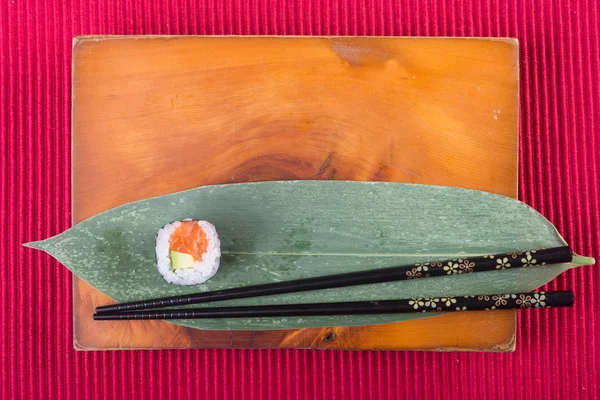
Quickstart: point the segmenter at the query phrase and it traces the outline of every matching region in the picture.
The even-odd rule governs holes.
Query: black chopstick
[[[411,299],[351,302],[279,305],[188,309],[160,310],[145,310],[129,312],[115,312],[95,314],[93,320],[158,320],[183,319],[228,318],[275,317],[342,315],[381,314],[465,311],[503,309],[523,309],[572,306],[574,301],[573,291],[557,291],[555,292],[536,292],[458,297],[416,298]]]
[[[235,288],[192,294],[146,300],[96,307],[96,313],[118,312],[160,308],[235,299],[264,296],[287,293],[397,281],[458,274],[491,271],[501,269],[526,267],[567,262],[572,262],[572,250],[568,247],[552,248],[474,257],[469,257],[447,260],[347,273]]]

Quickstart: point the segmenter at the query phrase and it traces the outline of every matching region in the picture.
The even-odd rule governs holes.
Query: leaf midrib
[[[268,255],[277,256],[320,256],[343,257],[472,257],[486,255],[482,253],[456,253],[452,254],[444,253],[318,253],[296,252],[250,252],[228,251],[222,251],[221,254],[232,255],[256,255],[263,256],[261,255],[270,256]]]

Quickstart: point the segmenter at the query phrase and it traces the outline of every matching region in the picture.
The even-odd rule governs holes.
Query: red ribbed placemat
[[[241,1],[201,3],[194,1],[99,1],[5,0],[0,3],[0,158],[1,227],[0,392],[1,399],[58,398],[176,398],[279,398],[304,397],[313,399],[352,398],[494,398],[509,399],[600,398],[599,350],[598,269],[584,268],[570,271],[548,285],[548,289],[574,289],[577,303],[573,309],[520,313],[517,348],[514,354],[481,354],[275,350],[215,350],[107,352],[75,352],[72,347],[71,274],[48,256],[21,247],[20,243],[53,235],[70,226],[70,81],[71,37],[80,34],[249,34],[499,36],[517,37],[521,44],[521,101],[520,198],[551,219],[578,252],[599,257],[599,185],[598,156],[600,152],[600,95],[599,6],[595,0],[566,2],[542,1],[466,1],[457,6],[451,0],[405,1]]]

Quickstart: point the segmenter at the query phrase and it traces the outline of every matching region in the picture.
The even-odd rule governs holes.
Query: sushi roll
[[[159,272],[167,282],[178,285],[194,285],[202,283],[208,280],[217,272],[220,261],[220,242],[215,227],[207,221],[187,219],[167,224],[157,232],[156,250],[157,266]]]

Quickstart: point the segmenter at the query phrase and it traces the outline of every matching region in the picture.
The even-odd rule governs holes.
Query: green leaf
[[[434,186],[387,183],[331,181],[285,181],[208,186],[127,204],[97,215],[52,238],[26,245],[48,252],[81,278],[102,292],[120,302],[183,294],[314,276],[444,259],[453,257],[562,246],[566,244],[551,223],[530,207],[513,199],[480,191]],[[470,295],[529,291],[544,284],[578,263],[555,265],[380,284],[221,302],[218,305],[248,305],[344,301],[450,295]],[[164,281],[156,270],[154,256],[155,236],[158,229],[166,223],[186,218],[203,219],[213,222],[219,232],[223,255],[219,272],[205,284],[189,287],[173,286]],[[206,329],[277,329],[337,325],[357,325],[383,323],[424,317],[412,315],[188,320],[175,322],[187,326]],[[581,259],[580,263],[593,263],[592,259]]]

